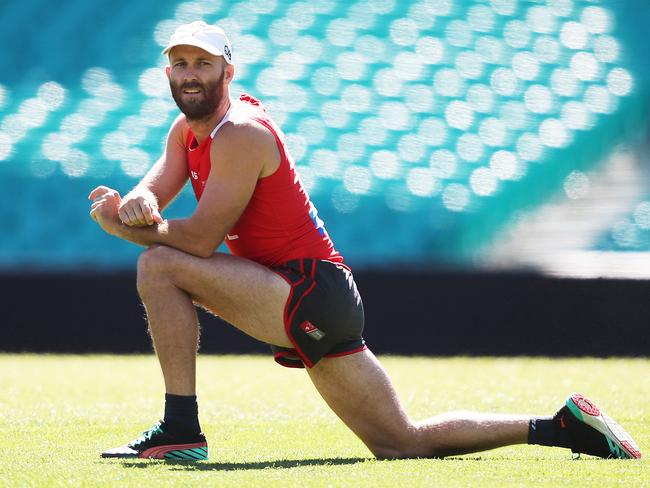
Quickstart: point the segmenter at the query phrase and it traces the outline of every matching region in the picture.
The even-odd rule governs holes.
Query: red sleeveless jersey
[[[246,208],[233,228],[229,230],[225,241],[232,254],[246,258],[267,266],[276,266],[294,259],[305,258],[321,259],[339,263],[343,262],[343,256],[336,251],[332,242],[295,169],[295,163],[286,146],[283,133],[270,118],[259,100],[243,93],[238,100],[232,102],[230,111],[209,137],[199,145],[190,128],[186,142],[186,149],[189,175],[196,197],[200,199],[211,168],[210,149],[213,138],[221,124],[235,117],[239,120],[246,118],[260,123],[270,131],[276,140],[281,159],[278,169],[271,175],[258,179],[254,192]]]

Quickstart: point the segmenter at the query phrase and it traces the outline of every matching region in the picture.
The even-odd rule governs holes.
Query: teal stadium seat
[[[352,265],[379,267],[470,263],[503,225],[523,210],[540,205],[559,189],[571,171],[592,169],[617,143],[627,140],[649,120],[648,60],[643,48],[643,15],[650,15],[646,1],[583,0],[427,0],[404,2],[393,0],[231,1],[113,0],[98,3],[72,0],[53,10],[45,0],[23,0],[0,5],[0,41],[5,47],[0,58],[0,269],[132,269],[139,248],[104,235],[88,217],[87,193],[98,184],[108,184],[126,193],[159,157],[167,129],[178,112],[168,92],[160,50],[177,25],[199,18],[222,26],[231,37],[237,70],[233,94],[245,91],[261,99],[284,130],[301,175],[335,242]],[[624,226],[595,245],[607,248],[650,249],[650,196],[634,210]],[[166,214],[173,217],[191,214],[196,202],[187,187]],[[636,230],[634,245],[622,238],[632,225]]]

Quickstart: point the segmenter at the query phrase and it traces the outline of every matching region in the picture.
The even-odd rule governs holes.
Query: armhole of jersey
[[[191,128],[188,127],[187,135],[185,139],[185,149],[186,153],[190,150],[190,146],[193,138],[194,136],[192,131]]]
[[[280,169],[285,165],[289,165],[288,157],[285,150],[284,145],[279,136],[275,130],[269,122],[261,118],[257,117],[252,117],[252,119],[261,124],[270,131],[274,138],[280,154],[281,159],[278,168],[272,173],[259,179],[264,180],[271,177],[279,173]]]

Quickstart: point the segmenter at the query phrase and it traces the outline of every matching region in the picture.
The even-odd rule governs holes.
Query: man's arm
[[[186,160],[185,139],[187,132],[187,124],[184,116],[180,115],[173,123],[168,134],[164,153],[141,180],[121,201],[118,215],[125,224],[133,226],[142,226],[163,222],[159,212],[170,203],[180,191],[188,178]]]
[[[208,257],[212,255],[242,214],[252,195],[259,177],[273,172],[279,166],[280,156],[274,138],[268,130],[256,124],[247,123],[238,125],[228,124],[220,130],[211,147],[211,160],[212,168],[197,209],[190,218],[166,220],[159,224],[145,227],[134,227],[123,224],[117,215],[117,207],[115,195],[102,196],[94,202],[91,214],[107,232],[123,239],[145,246],[160,244],[170,246],[200,257]]]

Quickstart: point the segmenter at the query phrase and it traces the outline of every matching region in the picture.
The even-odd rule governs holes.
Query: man
[[[91,192],[91,217],[109,234],[146,247],[138,262],[137,287],[147,312],[149,328],[165,380],[166,396],[164,419],[128,445],[108,450],[101,456],[200,460],[208,457],[207,442],[200,428],[195,391],[195,369],[198,329],[195,305],[206,308],[254,338],[272,345],[276,361],[288,367],[306,367],[313,384],[331,408],[377,458],[440,457],[523,443],[559,446],[602,457],[637,458],[642,455],[630,436],[582,395],[572,395],[553,418],[460,412],[445,414],[418,423],[411,420],[404,410],[382,366],[366,346],[362,337],[363,307],[351,273],[329,237],[297,175],[282,134],[256,99],[247,95],[232,100],[228,89],[234,74],[229,40],[221,29],[198,21],[177,28],[164,52],[170,58],[167,72],[173,96],[182,113],[171,126],[164,155],[130,193],[122,199],[117,191],[101,186]],[[164,220],[161,213],[189,178],[199,202],[191,218]],[[232,254],[214,252],[224,239]]]

